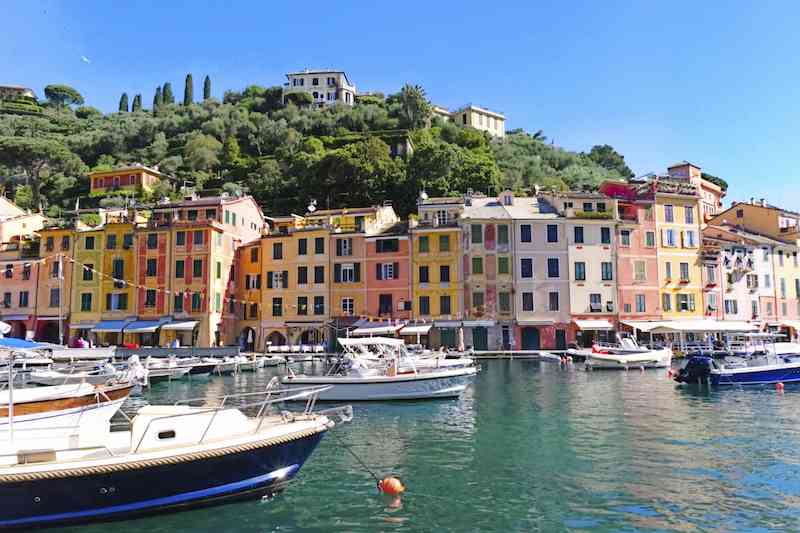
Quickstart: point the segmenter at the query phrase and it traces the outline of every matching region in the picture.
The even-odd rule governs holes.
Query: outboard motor
[[[707,384],[713,367],[714,367],[713,359],[705,355],[697,355],[689,358],[683,368],[681,368],[674,378],[676,382],[682,383]]]

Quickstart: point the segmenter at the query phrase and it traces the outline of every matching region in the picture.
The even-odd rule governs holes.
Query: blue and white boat
[[[741,385],[761,385],[800,382],[800,345],[787,342],[775,342],[782,336],[769,333],[747,333],[748,343],[747,349],[741,352],[741,356],[727,357],[722,360],[715,359],[709,354],[700,354],[691,356],[675,376],[675,381],[682,383],[718,386]]]
[[[323,436],[334,424],[330,417],[334,412],[315,413],[311,410],[324,386],[291,391],[277,390],[224,397],[216,407],[195,407],[190,404],[143,407],[132,420],[129,431],[85,431],[80,436],[79,443],[56,439],[43,440],[36,448],[15,446],[13,441],[0,443],[0,528],[20,529],[111,520],[146,514],[175,511],[273,494],[284,488],[309,457]],[[277,402],[306,399],[306,409],[297,413],[275,410]],[[225,406],[235,396],[239,407],[257,409],[258,416],[248,417],[238,409]],[[348,420],[352,412],[347,406],[335,412]],[[254,402],[255,394],[264,395]]]

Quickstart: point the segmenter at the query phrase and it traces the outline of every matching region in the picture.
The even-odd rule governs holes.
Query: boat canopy
[[[0,348],[4,348],[23,349],[35,349],[44,348],[46,345],[39,343],[11,337],[0,337]]]
[[[580,330],[613,330],[614,328],[612,324],[608,320],[600,319],[586,319],[582,320],[576,319],[574,322]]]
[[[430,324],[418,324],[416,325],[410,325],[406,326],[400,331],[400,335],[428,335],[430,330],[433,326]]]
[[[708,332],[742,332],[755,331],[759,328],[754,324],[744,321],[723,321],[704,319],[692,320],[656,321],[622,321],[622,323],[640,331],[654,333]]]
[[[374,322],[372,323],[366,322],[361,324],[355,329],[350,332],[351,335],[358,336],[384,335],[397,333],[400,329],[404,327],[406,323],[399,323],[399,324],[388,322]]]
[[[398,346],[402,346],[406,343],[401,339],[382,337],[370,337],[366,338],[338,338],[338,342],[344,347],[379,345],[385,345],[397,347]]]
[[[193,330],[197,325],[199,321],[191,320],[185,321],[177,321],[165,324],[161,326],[162,330],[188,331]]]
[[[102,321],[96,324],[91,330],[93,332],[116,332],[118,333],[123,331],[127,325],[131,323],[130,321],[122,320],[111,320],[107,321]]]

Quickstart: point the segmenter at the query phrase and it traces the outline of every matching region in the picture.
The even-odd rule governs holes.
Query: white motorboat
[[[594,344],[591,349],[571,349],[566,352],[569,356],[585,358],[585,365],[587,369],[618,369],[625,370],[633,368],[665,368],[671,365],[673,354],[671,348],[652,349],[645,347],[640,347],[632,337],[622,337],[618,336],[618,345],[604,345]]]
[[[278,356],[272,355],[274,356],[267,356],[262,358],[265,367],[275,367],[286,363],[286,359],[282,356]]]
[[[100,384],[112,383],[126,381],[131,381],[126,372],[121,371],[111,364],[106,364],[98,368],[83,370],[76,368],[72,368],[61,371],[53,368],[41,370],[32,370],[28,378],[28,383],[47,386],[79,383]]]
[[[435,368],[421,369],[414,367],[413,358],[409,358],[403,340],[390,338],[372,337],[368,338],[340,338],[339,342],[345,351],[342,357],[325,376],[296,375],[292,372],[281,380],[283,384],[294,387],[303,386],[334,385],[320,393],[320,400],[338,401],[387,400],[402,400],[457,397],[465,390],[478,370],[474,365],[451,368]],[[364,347],[377,347],[382,351],[381,365],[363,358]],[[400,373],[399,368],[410,369]]]

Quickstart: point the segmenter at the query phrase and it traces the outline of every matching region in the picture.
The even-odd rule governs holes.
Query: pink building
[[[410,247],[410,239],[405,225],[397,224],[378,234],[366,238],[367,315],[371,317],[379,317],[385,319],[410,319],[412,309]]]
[[[633,184],[614,182],[607,182],[601,185],[601,193],[618,200],[619,221],[617,229],[617,249],[618,309],[620,321],[629,320],[656,320],[661,318],[660,312],[656,230],[652,193],[648,188]]]
[[[38,244],[28,241],[0,244],[0,320],[9,324],[12,328],[7,336],[25,339],[30,331],[31,338],[35,329],[35,317],[39,263],[35,260],[38,250]]]

